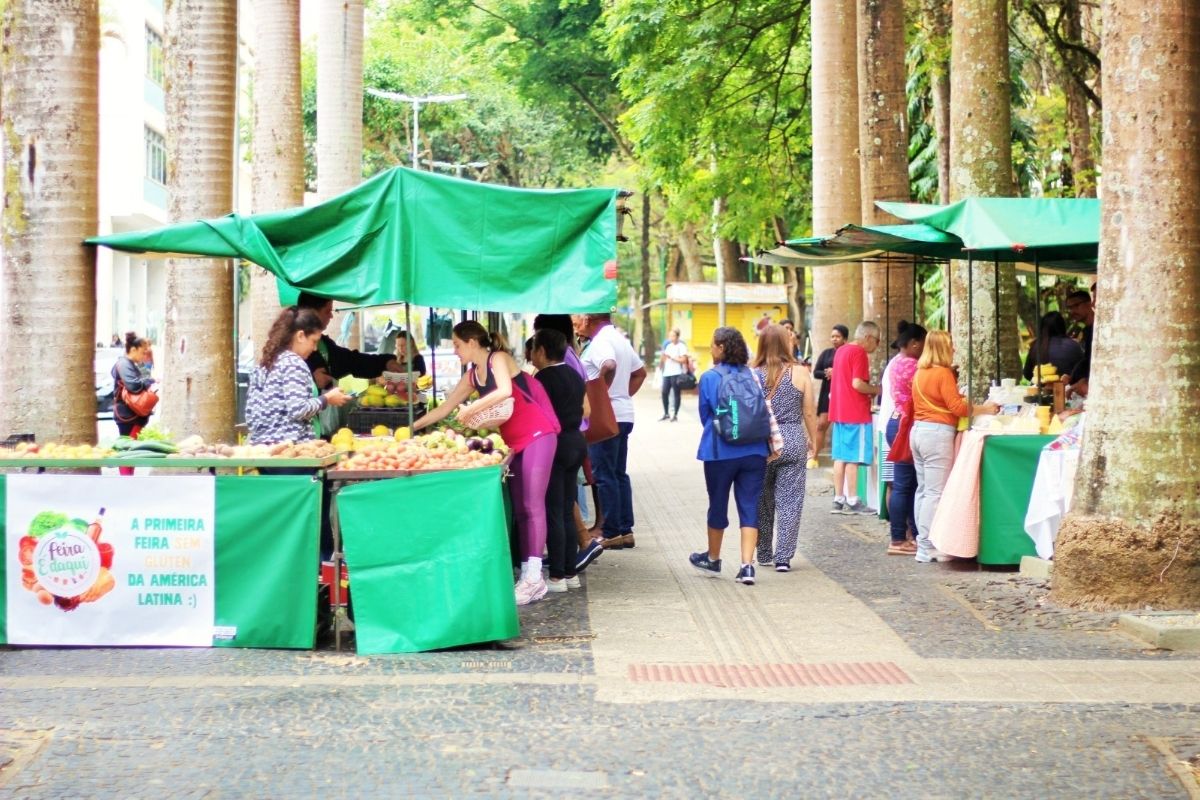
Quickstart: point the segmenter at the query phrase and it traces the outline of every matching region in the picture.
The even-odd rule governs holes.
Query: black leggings
[[[680,381],[683,375],[674,375],[670,376],[665,376],[662,380],[662,399],[664,416],[677,416],[681,401],[681,392]],[[669,396],[673,393],[674,400],[674,413],[669,412]]]
[[[556,579],[573,576],[578,555],[578,539],[575,525],[574,506],[577,494],[577,479],[588,449],[583,434],[577,430],[558,435],[557,447],[546,495],[548,568],[550,577]]]

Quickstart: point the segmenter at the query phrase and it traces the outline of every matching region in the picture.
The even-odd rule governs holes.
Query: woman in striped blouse
[[[250,430],[250,441],[254,444],[274,444],[284,442],[301,442],[317,438],[320,433],[314,425],[318,413],[327,406],[342,406],[350,399],[337,385],[319,395],[305,360],[316,348],[324,327],[318,314],[310,309],[298,309],[294,306],[283,309],[269,332],[259,365],[250,379],[246,409],[246,420]]]

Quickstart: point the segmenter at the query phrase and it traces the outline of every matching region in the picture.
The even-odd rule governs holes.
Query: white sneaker
[[[582,584],[578,575],[565,578],[565,584],[568,589],[576,590],[582,588]]]
[[[539,576],[535,581],[522,580],[515,585],[516,605],[523,606],[544,598],[548,591],[547,582]]]
[[[566,593],[569,587],[565,579],[551,579],[546,581],[547,593]]]
[[[918,563],[925,563],[948,562],[954,558],[932,548],[925,550],[919,550],[914,557]]]

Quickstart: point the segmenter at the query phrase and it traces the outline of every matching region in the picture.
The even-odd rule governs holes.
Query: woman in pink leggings
[[[500,434],[514,455],[509,483],[522,552],[521,576],[515,588],[517,605],[525,605],[543,598],[548,590],[542,574],[542,561],[547,535],[545,501],[560,425],[541,384],[522,373],[509,353],[501,348],[499,341],[476,321],[466,321],[454,326],[452,338],[455,353],[467,367],[467,379],[459,382],[440,406],[414,422],[414,430],[436,423],[467,400],[472,391],[478,391],[480,398],[459,408],[460,417],[474,414],[512,397],[513,415],[500,426]]]

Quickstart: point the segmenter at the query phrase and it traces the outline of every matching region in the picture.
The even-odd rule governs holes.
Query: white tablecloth
[[[1029,505],[1024,524],[1025,530],[1034,542],[1038,556],[1044,559],[1051,559],[1054,551],[1054,543],[1063,518],[1070,508],[1080,450],[1074,449],[1043,450],[1040,456]]]

